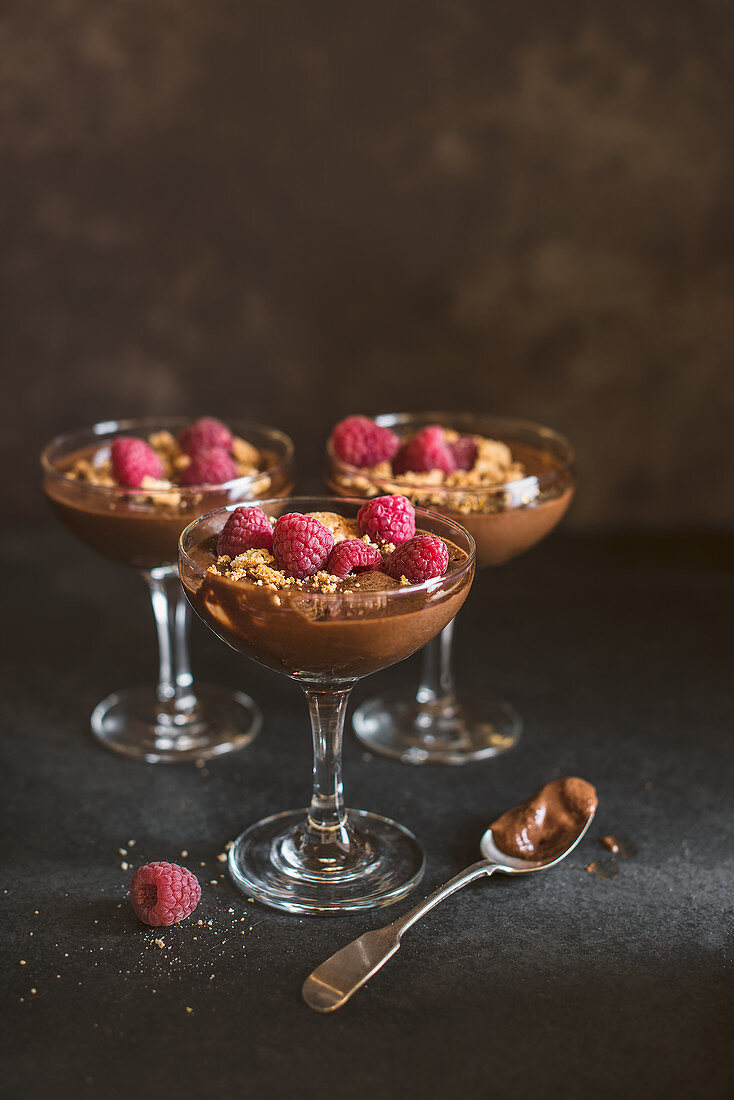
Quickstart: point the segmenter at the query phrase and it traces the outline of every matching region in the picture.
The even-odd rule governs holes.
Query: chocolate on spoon
[[[339,1008],[399,949],[402,934],[439,903],[472,881],[496,873],[514,874],[543,870],[555,865],[573,850],[587,831],[594,817],[598,802],[595,787],[581,779],[566,777],[551,781],[533,795],[500,817],[485,833],[480,843],[483,858],[450,880],[403,916],[383,928],[367,932],[337,952],[317,968],[304,982],[302,994],[307,1004],[316,1011],[326,1013]]]
[[[489,859],[509,857],[521,862],[538,861],[545,867],[565,855],[580,838],[594,815],[598,801],[596,790],[589,782],[576,777],[564,777],[549,782],[528,798],[504,814],[494,822],[482,839],[481,846],[482,854]]]

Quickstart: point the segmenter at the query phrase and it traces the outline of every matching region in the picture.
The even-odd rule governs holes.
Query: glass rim
[[[372,477],[375,482],[388,481],[417,493],[440,493],[450,496],[495,494],[504,490],[516,491],[532,487],[550,484],[571,472],[575,461],[575,450],[566,436],[556,430],[530,420],[499,414],[488,414],[463,411],[444,411],[381,413],[372,418],[380,426],[392,428],[419,420],[425,424],[446,422],[449,427],[452,421],[466,420],[467,424],[471,421],[502,424],[509,430],[524,431],[555,444],[563,453],[562,463],[552,470],[539,474],[529,474],[524,477],[474,486],[460,486],[410,481],[409,476],[394,474]],[[343,460],[334,452],[332,444],[332,431],[327,440],[326,447],[327,455],[332,462],[351,476],[370,478],[369,468],[355,466]],[[479,434],[470,432],[467,426],[467,434]]]
[[[148,489],[98,485],[87,482],[79,483],[57,468],[49,458],[52,451],[80,436],[99,436],[102,441],[115,434],[145,430],[149,431],[179,429],[194,422],[188,417],[155,416],[101,421],[87,427],[74,429],[59,433],[46,443],[40,452],[39,459],[44,475],[61,482],[76,484],[86,492],[96,493],[113,499],[144,495],[153,499],[169,497],[172,492],[179,492],[184,497],[198,496],[236,489],[243,492],[260,478],[266,475],[272,475],[285,468],[293,461],[294,445],[292,439],[280,429],[253,421],[232,421],[227,425],[238,435],[251,429],[267,435],[282,446],[283,454],[276,463],[254,473],[236,477],[213,485],[156,487]]]
[[[470,532],[456,521],[442,514],[429,509],[415,506],[416,522],[420,514],[458,531],[468,543],[469,548],[466,560],[441,576],[418,583],[378,592],[357,591],[347,594],[343,592],[327,593],[297,589],[299,597],[310,597],[321,600],[373,600],[379,596],[391,599],[403,595],[437,591],[449,581],[457,579],[475,567],[476,561],[476,543]],[[264,505],[284,505],[288,511],[291,505],[313,501],[329,502],[335,505],[349,504],[361,507],[365,502],[364,498],[320,496],[305,496],[267,498],[234,503],[214,509],[196,518],[181,531],[178,541],[179,555],[194,572],[203,576],[205,571],[191,556],[184,546],[184,539],[188,532],[210,518],[222,513],[234,511],[238,507],[260,507]]]

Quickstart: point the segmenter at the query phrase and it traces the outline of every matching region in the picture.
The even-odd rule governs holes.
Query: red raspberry
[[[476,461],[478,450],[476,439],[472,436],[465,435],[460,437],[453,443],[448,446],[454,458],[456,469],[468,471],[472,469]]]
[[[217,555],[227,555],[232,558],[250,549],[263,549],[272,550],[273,542],[273,531],[269,518],[259,507],[238,507],[230,515],[218,538]]]
[[[298,513],[290,513],[282,516],[277,520],[273,532],[273,553],[279,567],[294,578],[302,579],[311,575],[324,567],[334,544],[333,534],[315,518]]]
[[[225,451],[219,448],[210,448],[194,452],[189,464],[182,472],[179,479],[181,485],[186,486],[215,485],[232,480],[237,477],[237,469],[230,455]]]
[[[369,535],[376,542],[392,542],[397,545],[411,538],[415,533],[415,511],[410,501],[404,496],[394,495],[374,498],[366,502],[360,509],[357,517],[360,533]]]
[[[444,541],[438,537],[430,534],[419,534],[397,547],[387,560],[384,569],[389,575],[398,580],[404,575],[411,585],[444,575],[448,565],[448,550]]]
[[[201,450],[216,448],[229,452],[231,448],[233,439],[231,431],[219,420],[209,417],[201,417],[180,432],[177,438],[178,446],[187,454],[192,455]]]
[[[333,575],[344,577],[353,572],[358,573],[376,569],[381,563],[381,555],[376,548],[361,540],[355,538],[344,540],[336,544],[329,556],[326,566],[327,571]]]
[[[166,862],[152,862],[138,869],[133,875],[130,888],[132,905],[139,920],[151,926],[169,926],[182,920],[195,910],[201,897],[200,885],[195,876],[184,867]]]
[[[456,462],[452,453],[446,442],[443,429],[437,425],[422,428],[400,448],[393,461],[393,470],[395,474],[403,474],[407,472],[424,472],[439,470],[447,474],[456,470]]]
[[[144,440],[133,437],[119,437],[112,443],[111,454],[111,462],[113,475],[120,485],[133,489],[141,488],[144,476],[159,479],[163,477],[164,471],[160,458],[156,453]]]
[[[331,440],[336,455],[343,461],[359,467],[372,467],[384,461],[391,461],[399,447],[399,437],[389,429],[378,425],[372,420],[364,416],[354,415],[339,422],[333,430]]]

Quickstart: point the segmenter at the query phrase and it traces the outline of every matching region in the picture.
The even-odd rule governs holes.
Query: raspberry
[[[279,567],[294,578],[301,579],[311,575],[324,567],[334,543],[333,535],[324,525],[312,517],[298,513],[288,513],[278,518],[273,531],[273,553]]]
[[[263,549],[272,550],[273,542],[273,530],[268,517],[259,507],[238,507],[230,515],[218,538],[217,555],[227,555],[232,558],[250,549]]]
[[[213,485],[222,483],[236,478],[237,470],[233,460],[227,452],[219,448],[210,448],[194,452],[189,464],[182,472],[179,479],[181,485],[186,486]]]
[[[423,472],[439,470],[447,474],[456,470],[456,462],[452,453],[445,440],[443,429],[437,425],[422,428],[400,448],[393,461],[393,470],[395,474],[403,474],[407,472]]]
[[[233,439],[231,431],[219,420],[209,417],[202,417],[194,422],[179,433],[177,440],[179,446],[187,455],[193,455],[199,451],[214,448],[230,451]]]
[[[155,479],[161,479],[164,473],[161,461],[157,454],[144,440],[133,437],[119,437],[113,442],[111,450],[111,462],[113,475],[120,485],[133,489],[140,488],[144,477],[148,476]]]
[[[360,509],[357,517],[360,533],[369,535],[376,542],[392,542],[397,545],[411,538],[415,533],[415,511],[410,501],[404,496],[394,495],[374,498],[366,502]]]
[[[132,905],[139,920],[151,926],[169,926],[182,920],[194,911],[200,900],[201,890],[196,877],[184,867],[166,862],[153,862],[139,868],[133,875],[130,888]]]
[[[372,420],[364,416],[355,415],[346,418],[337,424],[333,430],[331,438],[333,448],[338,457],[349,464],[361,467],[372,467],[384,461],[391,461],[399,446],[399,438],[389,429],[378,425]]]
[[[358,573],[375,569],[381,564],[381,555],[376,548],[359,539],[353,538],[343,540],[335,545],[328,558],[326,568],[332,575],[344,577],[353,572]]]
[[[398,580],[403,576],[412,584],[418,583],[444,575],[448,565],[448,551],[445,543],[439,537],[428,534],[418,534],[396,548],[385,563],[384,569],[389,575]]]
[[[476,440],[473,436],[462,436],[453,443],[448,446],[454,458],[456,469],[468,471],[472,469],[476,461],[478,450],[478,446]]]

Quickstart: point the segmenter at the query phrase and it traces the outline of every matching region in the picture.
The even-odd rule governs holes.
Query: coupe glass
[[[478,567],[501,565],[540,542],[560,521],[571,503],[575,487],[573,447],[562,435],[548,428],[520,419],[469,413],[433,412],[418,414],[387,414],[376,417],[377,423],[407,437],[428,424],[438,424],[463,434],[479,435],[505,442],[527,470],[524,478],[479,488],[431,486],[412,475],[376,477],[339,459],[329,443],[327,483],[333,492],[366,497],[398,493],[460,522],[476,539]],[[353,725],[358,738],[373,751],[413,764],[434,763],[457,765],[497,755],[518,744],[523,722],[512,705],[484,694],[473,697],[456,691],[453,668],[453,621],[424,649],[421,678],[413,699],[396,690],[368,701],[354,714]]]
[[[444,576],[420,584],[379,591],[358,590],[326,594],[293,589],[276,592],[250,582],[238,583],[207,571],[215,559],[216,538],[227,519],[228,509],[219,509],[188,526],[180,538],[179,567],[183,587],[196,611],[220,638],[244,655],[299,682],[309,705],[313,743],[313,792],[309,808],[273,815],[249,827],[235,842],[229,853],[230,874],[243,892],[275,908],[302,913],[333,914],[388,905],[407,894],[422,877],[424,856],[415,838],[401,825],[377,814],[345,808],[342,787],[342,743],[345,714],[351,689],[359,678],[404,659],[443,629],[459,610],[473,581],[475,558],[474,540],[463,528],[449,519],[418,509],[417,527],[451,542],[467,556]],[[336,512],[355,519],[362,501],[326,498],[296,498],[257,503],[272,517],[288,512]]]
[[[41,453],[44,492],[55,512],[72,532],[98,552],[138,571],[148,585],[157,631],[159,658],[158,684],[116,691],[97,705],[90,720],[94,735],[109,749],[152,763],[203,758],[233,751],[247,745],[258,734],[262,720],[258,706],[247,695],[217,686],[194,683],[189,658],[189,608],[178,579],[177,544],[180,531],[197,516],[220,505],[265,495],[271,497],[291,491],[293,446],[289,438],[273,428],[241,422],[230,425],[235,434],[253,444],[266,458],[266,469],[216,486],[136,490],[87,484],[64,474],[78,457],[95,454],[103,458],[117,437],[127,435],[144,437],[165,429],[176,435],[190,420],[158,418],[106,422],[55,437]]]

